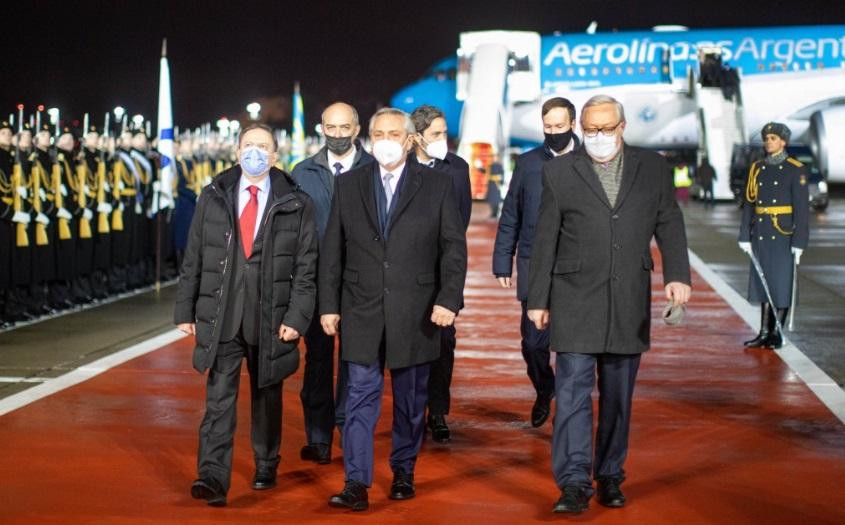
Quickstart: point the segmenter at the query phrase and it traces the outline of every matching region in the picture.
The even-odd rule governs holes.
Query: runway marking
[[[8,376],[0,376],[0,383],[39,383],[46,382],[52,378],[46,377],[30,377]]]
[[[774,351],[840,421],[845,424],[845,391],[786,337],[782,348]],[[691,250],[689,250],[690,263],[692,267],[728,304],[755,331],[759,329],[759,308],[751,304],[713,270]]]
[[[180,330],[174,329],[161,334],[109,355],[55,378],[48,378],[43,382],[33,387],[0,400],[0,416],[8,413],[50,395],[80,383],[112,368],[178,340],[186,336]]]

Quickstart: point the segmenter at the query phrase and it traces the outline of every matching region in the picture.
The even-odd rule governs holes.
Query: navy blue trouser
[[[374,432],[380,414],[384,380],[383,364],[365,365],[349,362],[348,393],[346,404],[346,420],[343,430],[344,464],[346,481],[359,481],[369,487],[372,483],[374,466]],[[426,364],[391,370],[393,405],[392,448],[389,460],[391,469],[395,471],[400,468],[409,474],[413,472],[424,434],[424,413],[427,400],[427,388],[430,364]]]
[[[307,444],[323,444],[331,446],[335,425],[342,432],[345,416],[345,399],[348,370],[347,363],[339,359],[337,378],[337,393],[335,398],[334,389],[334,357],[335,337],[326,335],[321,326],[319,312],[315,311],[314,317],[304,338],[306,346],[304,374],[300,397],[303,408]],[[338,355],[343,352],[339,347]]]
[[[549,399],[554,395],[555,377],[550,364],[550,347],[549,330],[538,330],[533,322],[528,319],[526,302],[522,301],[522,314],[520,326],[522,354],[526,364],[528,375],[539,397]]]
[[[556,359],[556,374],[555,387],[556,403],[553,427],[552,452],[552,464],[555,480],[559,488],[566,486],[579,486],[592,495],[592,479],[612,478],[624,480],[623,465],[627,455],[632,396],[641,355],[558,353]],[[598,374],[599,405],[598,426],[595,447],[595,459],[593,463],[593,405],[591,396],[595,383]]]

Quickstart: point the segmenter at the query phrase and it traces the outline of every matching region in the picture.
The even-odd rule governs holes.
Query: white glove
[[[39,191],[39,194],[40,198],[42,201],[47,200],[47,195],[44,189],[42,187]]]
[[[60,187],[60,191],[62,195],[66,197],[67,195],[67,189],[65,185],[61,183]]]
[[[119,209],[121,212],[124,211],[125,207],[124,203],[121,201],[119,204]]]
[[[143,209],[141,205],[141,204],[136,202],[134,208],[135,214],[139,215],[143,213]]]
[[[153,184],[153,190],[155,191],[159,191],[161,187],[161,185],[159,181],[154,181]]]
[[[111,213],[113,209],[112,205],[106,202],[103,202],[98,204],[97,208],[97,212],[100,213]]]
[[[93,212],[89,209],[87,208],[83,210],[83,214],[82,215],[84,219],[90,221],[93,217]]]
[[[27,189],[26,187],[22,186],[18,186],[17,188],[17,192],[20,197],[26,199],[28,194]]]
[[[791,251],[794,257],[794,261],[796,265],[800,264],[800,259],[802,254],[804,250],[800,248],[795,247],[791,247]]]
[[[118,190],[122,190],[121,191],[125,189],[125,185],[123,181],[121,180],[119,180],[118,183]]]
[[[49,225],[50,221],[48,217],[44,214],[39,212],[35,218],[36,222],[46,225]]]
[[[69,220],[71,220],[72,216],[69,211],[64,208],[59,208],[56,214],[58,218]]]
[[[105,193],[111,193],[111,186],[107,183],[104,184],[104,189]]]
[[[168,209],[173,207],[173,203],[172,199],[168,196],[162,193],[159,198],[160,199],[159,204],[159,209]]]
[[[29,214],[20,211],[16,211],[13,215],[11,220],[16,223],[27,224],[32,220]]]
[[[752,253],[751,252],[751,243],[749,242],[740,241],[739,243],[738,241],[739,248],[744,252],[748,254]]]

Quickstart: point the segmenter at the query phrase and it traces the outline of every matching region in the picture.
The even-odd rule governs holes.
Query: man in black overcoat
[[[414,467],[423,436],[429,364],[440,356],[441,328],[452,325],[461,302],[467,262],[465,233],[448,175],[406,159],[415,129],[409,115],[399,110],[385,107],[372,117],[369,131],[376,163],[353,170],[337,179],[329,221],[321,246],[319,266],[319,306],[324,330],[331,336],[341,329],[342,359],[348,363],[349,376],[343,441],[346,482],[344,489],[329,500],[332,506],[363,510],[368,507],[367,490],[373,479],[374,430],[380,413],[384,366],[391,370],[393,397],[393,445],[390,457],[394,478],[390,491],[391,499],[407,499],[415,496]]]
[[[550,161],[543,168],[543,190],[529,273],[528,316],[538,329],[550,326],[550,347],[556,354],[555,389],[556,404],[553,428],[552,459],[555,480],[562,493],[553,511],[577,513],[587,509],[593,479],[598,480],[597,500],[607,507],[622,507],[626,502],[619,485],[625,480],[623,466],[627,453],[632,394],[641,354],[650,348],[651,281],[652,261],[650,242],[655,237],[661,252],[666,298],[679,308],[690,299],[690,273],[683,217],[675,201],[671,174],[664,159],[657,153],[623,144],[622,135],[625,127],[624,108],[613,98],[600,95],[589,99],[582,112],[581,121],[585,149]],[[597,438],[593,449],[592,392],[598,375],[599,405]]]

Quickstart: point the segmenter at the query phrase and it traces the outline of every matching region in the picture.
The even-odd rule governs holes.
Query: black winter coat
[[[612,208],[587,154],[582,150],[550,160],[543,168],[543,191],[530,265],[528,309],[550,309],[551,348],[554,352],[635,354],[646,351],[650,345],[651,272],[654,265],[650,250],[651,238],[655,237],[662,254],[664,282],[690,283],[690,273],[683,217],[675,199],[672,177],[664,158],[657,153],[624,145],[622,178],[616,202]]]
[[[289,175],[273,167],[270,173],[272,190],[256,240],[262,242],[260,302],[261,306],[259,345],[258,386],[262,387],[277,383],[297,370],[299,361],[297,341],[285,342],[278,338],[278,331],[282,322],[304,335],[309,325],[315,308],[316,294],[315,278],[317,254],[317,235],[312,201],[304,192],[298,190]],[[174,316],[175,324],[196,322],[196,345],[193,355],[193,365],[200,373],[212,366],[215,360],[232,273],[228,270],[233,263],[238,245],[233,234],[237,225],[234,200],[241,172],[240,167],[236,166],[219,174],[201,193],[191,225],[178,287]]]

